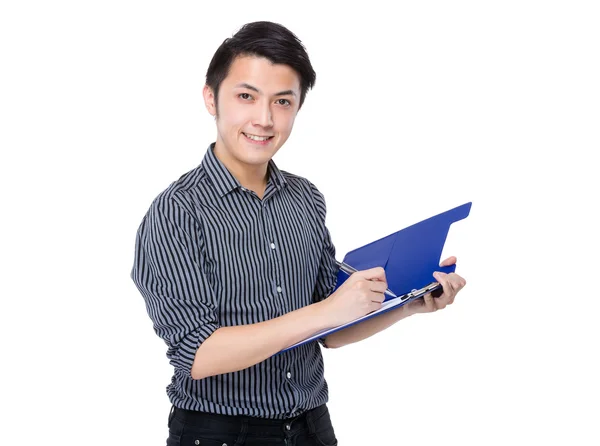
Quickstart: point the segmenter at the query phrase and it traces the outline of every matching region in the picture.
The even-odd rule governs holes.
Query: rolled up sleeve
[[[219,328],[217,311],[218,305],[213,291],[202,268],[202,257],[200,247],[202,235],[198,224],[174,195],[159,195],[153,202],[138,229],[136,237],[134,263],[130,276],[145,300],[146,309],[152,321],[155,332],[168,346],[167,357],[176,370],[190,378],[196,352],[200,345]]]

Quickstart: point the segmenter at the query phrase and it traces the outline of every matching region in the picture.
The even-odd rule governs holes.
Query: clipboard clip
[[[419,297],[432,291],[432,297],[440,297],[441,293],[434,295],[433,292],[439,289],[442,286],[437,282],[433,282],[420,289],[414,289],[410,291],[410,292],[400,296],[399,297],[402,301],[414,298]]]

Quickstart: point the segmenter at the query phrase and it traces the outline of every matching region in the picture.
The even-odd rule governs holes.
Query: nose
[[[255,109],[256,114],[253,121],[253,125],[255,125],[268,128],[273,126],[272,114],[271,112],[270,103],[263,104],[257,105],[256,110]]]

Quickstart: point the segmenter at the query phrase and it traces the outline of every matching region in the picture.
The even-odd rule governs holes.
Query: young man
[[[320,346],[335,348],[367,338],[410,314],[434,311],[451,303],[466,282],[456,274],[434,276],[443,286],[444,293],[437,299],[428,296],[398,309],[278,355],[281,350],[321,330],[344,323],[380,308],[387,285],[382,267],[356,272],[332,295],[337,271],[335,251],[325,224],[326,206],[322,194],[307,179],[279,170],[272,159],[289,136],[307,92],[315,84],[315,74],[302,43],[284,26],[268,22],[248,23],[218,48],[208,68],[204,97],[207,111],[216,118],[217,136],[200,165],[182,176],[154,199],[138,230],[132,278],[143,296],[156,333],[166,342],[174,374],[166,391],[172,404],[167,445],[262,445],[273,441],[301,445],[337,445],[327,407],[328,395]],[[453,256],[442,264],[453,264],[456,260]]]

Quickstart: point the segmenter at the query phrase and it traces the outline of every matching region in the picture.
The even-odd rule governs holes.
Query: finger
[[[372,293],[369,297],[369,299],[372,301],[370,302],[383,303],[385,300],[385,294],[381,293]]]
[[[430,294],[432,293],[428,293],[423,296],[423,302],[427,312],[432,312],[438,309],[437,308],[434,297]]]
[[[370,281],[369,287],[371,291],[378,293],[384,293],[387,289],[387,282],[381,281]]]
[[[386,281],[385,270],[381,267],[376,267],[374,268],[358,271],[354,274],[358,274],[361,277],[365,279],[370,280]]]
[[[382,305],[378,302],[372,302],[369,307],[369,312],[376,311],[380,309]]]
[[[454,256],[451,256],[441,262],[440,265],[441,267],[448,266],[456,264],[457,260],[458,259]]]
[[[441,284],[443,289],[443,293],[440,297],[441,299],[451,297],[454,295],[454,290],[451,286],[447,277],[448,275],[444,273],[438,272],[437,271],[433,273],[434,278]]]
[[[455,293],[462,289],[466,284],[466,283],[465,279],[458,275],[454,273],[450,273],[447,277],[452,286],[453,290],[454,288]]]
[[[449,304],[450,304],[454,303],[456,296],[456,294],[450,299]]]
[[[449,284],[453,290],[455,295],[462,287],[461,284],[461,282],[455,278],[449,278],[448,280]]]
[[[371,301],[377,303],[382,304],[385,299],[385,295],[386,294],[374,292],[370,297]]]
[[[452,276],[455,281],[455,282],[459,289],[463,289],[466,284],[466,280],[462,277],[455,273],[452,273]]]
[[[461,277],[455,274],[451,274],[450,276],[449,274],[449,281],[454,291],[454,293],[449,302],[451,305],[454,301],[456,296],[461,289],[466,285],[466,281]]]
[[[372,281],[370,284],[370,292],[368,297],[372,302],[383,303],[386,297],[385,292],[387,288],[386,284],[381,282],[376,282]]]

